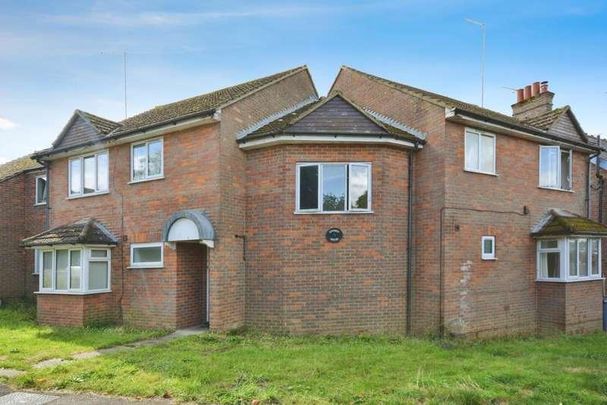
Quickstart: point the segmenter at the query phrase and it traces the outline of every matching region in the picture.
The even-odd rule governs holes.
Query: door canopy
[[[196,241],[210,247],[214,247],[215,233],[213,226],[204,212],[199,210],[183,210],[175,213],[165,222],[162,233],[164,242],[171,243],[187,241]]]

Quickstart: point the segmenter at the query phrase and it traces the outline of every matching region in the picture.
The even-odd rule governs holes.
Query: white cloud
[[[181,12],[146,12],[131,14],[120,14],[109,12],[96,11],[80,15],[44,15],[43,19],[49,22],[67,25],[103,25],[123,27],[168,26],[179,26],[194,25],[207,21],[227,19],[265,17],[296,17],[305,14],[321,13],[335,11],[341,8],[333,6],[286,6],[284,7],[275,7],[257,8],[229,11]]]
[[[7,130],[15,128],[18,125],[6,118],[0,117],[0,130]]]

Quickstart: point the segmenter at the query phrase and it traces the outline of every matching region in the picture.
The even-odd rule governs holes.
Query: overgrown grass
[[[30,373],[17,379],[21,387],[89,391],[137,397],[169,397],[184,401],[195,401],[203,403],[240,403],[257,399],[270,403],[503,403],[607,403],[607,339],[603,333],[580,337],[563,336],[549,339],[509,339],[476,343],[435,341],[404,338],[367,338],[277,337],[250,335],[231,336],[208,334],[181,339],[155,347],[148,347]]]
[[[130,342],[155,336],[164,335],[166,331],[148,331],[129,329],[118,327],[92,328],[65,328],[42,326],[35,323],[35,308],[27,304],[13,304],[6,306],[0,307],[0,368],[13,368],[23,370],[29,370],[32,365],[44,360],[52,358],[68,358],[73,354]]]

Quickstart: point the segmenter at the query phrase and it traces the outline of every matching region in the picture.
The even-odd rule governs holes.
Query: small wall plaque
[[[343,233],[340,229],[336,228],[330,228],[326,233],[326,240],[332,243],[336,243],[340,242],[343,237]]]

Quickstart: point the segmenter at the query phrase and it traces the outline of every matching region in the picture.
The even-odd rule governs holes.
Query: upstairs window
[[[135,182],[159,178],[163,176],[163,139],[155,139],[149,141],[133,144],[131,150],[131,181]]]
[[[481,256],[482,260],[496,260],[495,247],[495,236],[483,236],[481,239]]]
[[[108,151],[104,151],[93,154],[81,156],[76,158],[70,159],[69,164],[69,197],[75,197],[103,193],[108,191],[109,179],[109,170]]]
[[[367,212],[371,210],[371,165],[364,163],[310,163],[310,164],[297,164],[297,198],[296,207],[298,212]]]
[[[35,205],[41,205],[46,204],[47,200],[47,181],[46,176],[42,175],[43,176],[37,176],[35,180],[36,184],[35,185],[36,188],[35,193]]]
[[[496,139],[495,135],[467,128],[465,134],[465,170],[470,171],[491,174],[495,174],[496,171],[495,166],[495,143]]]
[[[542,187],[566,190],[572,190],[572,150],[562,150],[559,146],[540,146],[539,184]]]
[[[601,277],[601,262],[600,264],[601,252],[600,239],[594,238],[565,238],[561,239],[538,240],[538,280],[555,281],[572,281],[599,278]]]

